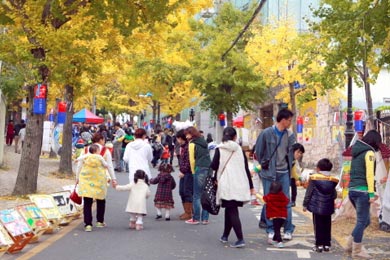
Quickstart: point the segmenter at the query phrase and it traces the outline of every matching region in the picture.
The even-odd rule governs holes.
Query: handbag
[[[76,184],[73,191],[71,193],[69,197],[74,203],[79,205],[82,204],[82,197],[79,196],[76,190],[77,184]]]
[[[211,173],[206,178],[202,194],[201,195],[201,204],[203,209],[207,210],[210,214],[214,215],[218,215],[220,209],[220,205],[218,205],[216,199],[217,187],[215,172]],[[232,152],[221,172],[221,176],[222,175],[224,171],[226,166],[231,158],[234,152]]]

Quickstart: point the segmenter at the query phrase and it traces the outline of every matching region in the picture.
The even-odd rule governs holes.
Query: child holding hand
[[[159,167],[159,173],[157,177],[151,179],[150,182],[152,184],[158,184],[157,189],[154,200],[157,213],[156,220],[162,218],[162,213],[161,211],[164,207],[165,211],[165,220],[168,221],[170,220],[170,209],[174,208],[174,203],[173,199],[172,190],[176,187],[176,183],[174,179],[171,175],[171,173],[173,170],[172,165],[166,163],[162,163]]]
[[[151,192],[149,188],[148,175],[142,170],[137,170],[134,175],[134,181],[129,184],[125,185],[117,185],[116,188],[117,191],[129,191],[129,196],[126,208],[126,212],[130,212],[130,220],[129,225],[130,229],[135,229],[138,231],[143,229],[143,218],[147,213],[146,204],[146,200],[150,195]]]

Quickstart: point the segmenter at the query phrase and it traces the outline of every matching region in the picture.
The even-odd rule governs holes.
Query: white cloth
[[[245,164],[243,152],[240,146],[236,142],[232,141],[228,141],[223,143],[218,146],[220,153],[220,159],[219,166],[217,174],[218,185],[217,194],[217,205],[222,203],[221,199],[228,200],[233,200],[240,201],[246,203],[250,201],[251,199],[249,182],[245,168]],[[230,159],[227,163],[227,161],[231,155]]]
[[[384,161],[380,152],[376,152],[375,154],[376,160],[375,173],[375,177],[376,191],[379,197],[381,205],[383,202],[383,197],[386,183],[383,181],[385,180],[387,176],[387,172],[386,167]]]
[[[390,225],[390,174],[388,174],[388,179],[387,177],[386,185],[384,190],[382,208],[381,207],[382,213],[381,211],[382,217],[382,221]]]
[[[123,159],[129,166],[129,177],[130,183],[134,182],[134,175],[137,170],[142,170],[148,175],[149,179],[152,177],[149,165],[153,158],[152,150],[151,146],[147,142],[142,139],[137,138],[136,140],[130,143],[126,146],[124,154]]]
[[[146,200],[150,195],[151,191],[150,191],[149,187],[143,180],[139,179],[136,184],[133,182],[129,184],[125,185],[120,185],[116,186],[116,190],[121,191],[129,191],[129,195],[127,204],[126,209],[125,211],[130,213],[141,214],[147,214],[146,201]]]

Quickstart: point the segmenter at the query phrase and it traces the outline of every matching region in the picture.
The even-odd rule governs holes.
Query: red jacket
[[[265,201],[266,205],[266,215],[267,219],[280,218],[287,218],[287,206],[289,202],[289,199],[282,191],[276,194],[272,193],[266,194],[268,195],[263,196],[263,200]]]
[[[161,157],[161,159],[169,159],[170,157],[170,152],[168,147],[164,147]]]

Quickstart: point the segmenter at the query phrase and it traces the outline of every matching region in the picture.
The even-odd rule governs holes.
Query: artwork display
[[[12,239],[9,235],[7,231],[4,227],[4,226],[0,224],[0,248],[4,246],[8,246],[13,244],[14,243]]]
[[[23,217],[30,227],[34,230],[48,228],[49,224],[43,213],[38,206],[34,203],[30,203],[28,204],[22,205],[15,207],[18,211]]]
[[[57,207],[62,215],[69,215],[77,213],[77,209],[73,201],[71,201],[69,197],[70,196],[70,192],[69,190],[65,190],[67,191],[58,192],[51,194],[51,195],[56,203],[57,203]]]
[[[62,216],[58,208],[56,203],[51,195],[30,195],[30,200],[36,204],[40,209],[44,215],[48,220],[52,220],[54,219],[58,220],[62,218]]]
[[[308,144],[312,143],[313,133],[313,128],[311,128],[305,127],[303,130],[303,142],[304,144]]]
[[[4,210],[0,210],[0,220],[3,225],[6,229],[11,235],[11,236],[16,237],[26,233],[28,233],[32,231],[30,227],[24,219],[22,215],[15,209],[8,209]]]

